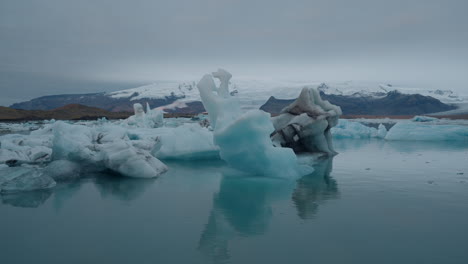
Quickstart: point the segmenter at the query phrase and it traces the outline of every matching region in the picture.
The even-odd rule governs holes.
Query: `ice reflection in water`
[[[315,171],[311,174],[305,176],[298,180],[297,186],[292,195],[292,199],[297,209],[298,216],[303,219],[313,218],[317,212],[320,204],[327,200],[339,198],[338,186],[336,180],[331,177],[333,158],[327,158],[317,163],[314,167]]]
[[[10,205],[15,207],[32,208],[36,208],[42,205],[45,201],[49,199],[52,193],[52,190],[40,190],[36,191],[5,194],[0,194],[1,202],[4,204]]]
[[[276,201],[289,199],[292,195],[292,200],[297,209],[300,218],[309,218],[316,214],[318,205],[325,200],[338,198],[338,185],[331,175],[333,158],[328,158],[317,161],[313,166],[315,171],[311,174],[304,176],[298,180],[257,177],[244,177],[224,175],[221,181],[219,191],[213,198],[213,207],[199,242],[199,250],[205,255],[212,259],[213,263],[226,263],[230,260],[229,242],[238,237],[246,237],[260,235],[267,233],[270,221],[273,215],[272,204]]]

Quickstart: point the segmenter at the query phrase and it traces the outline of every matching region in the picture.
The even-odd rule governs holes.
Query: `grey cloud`
[[[316,70],[313,78],[347,78],[354,73],[365,79],[367,70],[370,78],[411,80],[419,78],[425,72],[441,75],[428,74],[422,84],[452,82],[453,86],[462,87],[468,78],[460,74],[468,69],[468,30],[467,1],[413,0],[396,0],[392,1],[370,0],[341,1],[309,0],[286,1],[272,0],[237,1],[233,0],[161,0],[157,1],[93,0],[70,1],[62,0],[0,0],[0,71],[5,79],[10,72],[27,78],[43,74],[76,83],[75,80],[113,83],[117,81],[141,82],[164,78],[174,78],[179,74],[198,73],[201,69],[231,66],[243,73],[244,68],[250,73],[255,71],[255,67],[272,67],[271,71],[283,72],[295,68]],[[18,87],[15,98],[28,97],[33,88],[35,94],[52,92],[44,81],[42,86],[26,85],[21,87],[12,79],[8,87],[1,85],[0,90]],[[63,81],[63,92],[79,92],[76,85],[68,85]]]

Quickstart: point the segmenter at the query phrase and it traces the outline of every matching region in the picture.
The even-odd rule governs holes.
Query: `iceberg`
[[[344,119],[340,119],[337,125],[331,131],[333,137],[337,139],[344,139],[342,138],[353,139],[376,138],[386,135],[386,130],[384,126],[380,124],[378,129],[364,125],[358,122],[351,121]]]
[[[133,105],[134,111],[134,115],[126,119],[126,121],[129,126],[144,127],[146,126],[145,113],[143,107],[140,103],[136,103]]]
[[[66,160],[87,165],[97,170],[108,169],[129,177],[146,178],[156,177],[167,171],[167,166],[150,154],[147,150],[135,148],[131,143],[128,137],[125,129],[117,126],[106,126],[98,130],[84,126],[67,124],[63,122],[56,122],[54,129],[53,150],[52,154],[53,160]]]
[[[46,168],[44,168],[44,174],[50,177],[56,181],[68,181],[78,179],[80,176],[81,167],[78,163],[66,160],[55,160],[48,164]]]
[[[93,139],[94,135],[93,131],[90,127],[78,125],[73,125],[60,121],[59,121],[54,124],[52,146],[52,160],[67,160],[82,163],[90,163],[94,164],[98,162],[100,158],[93,143]]]
[[[411,121],[416,122],[430,122],[439,120],[438,118],[425,116],[416,116],[412,118]]]
[[[468,126],[460,125],[448,125],[434,124],[431,122],[423,122],[425,123],[418,122],[404,121],[398,123],[391,128],[386,135],[385,140],[394,141],[392,140],[415,141],[468,141]]]
[[[271,118],[275,129],[272,138],[273,142],[278,146],[287,147],[291,148],[296,152],[321,152],[329,154],[336,154],[333,148],[332,139],[331,128],[337,125],[339,117],[342,113],[341,108],[321,99],[320,95],[316,89],[304,87],[299,96],[295,101],[281,111],[280,115]]]
[[[40,190],[49,189],[55,187],[56,183],[52,178],[48,176],[43,174],[40,170],[36,168],[22,167],[5,167],[0,169],[0,193],[14,193],[18,192]]]
[[[387,133],[388,132],[386,128],[383,124],[379,124],[377,132],[377,137],[383,139],[386,137]]]
[[[214,142],[219,148],[220,157],[228,163],[231,167],[250,173],[262,175],[279,175],[287,177],[297,176],[300,169],[297,163],[297,159],[292,149],[286,148],[275,148],[269,136],[274,130],[269,114],[260,110],[251,110],[242,114],[239,102],[228,93],[229,81],[232,75],[223,69],[219,69],[216,73],[204,75],[197,85],[203,104],[208,113],[213,133]],[[213,77],[219,79],[220,86],[216,87]]]
[[[151,152],[156,158],[161,159],[197,160],[202,159],[219,159],[219,148],[214,144],[212,131],[195,123],[193,124],[184,124],[175,128],[158,129],[157,131],[159,139],[158,140]]]
[[[145,114],[145,112],[142,105],[140,103],[136,103],[133,105],[134,109],[134,115],[129,117],[125,121],[127,125],[131,127],[148,128],[152,128],[163,127],[164,123],[163,111],[159,109],[151,109],[148,102],[146,106],[147,110]]]
[[[128,142],[121,140],[110,143],[99,145],[97,147],[102,154],[102,159],[105,167],[120,174],[128,177],[143,178],[150,178],[157,177],[168,170],[167,166],[148,152],[141,149],[136,149]]]
[[[163,111],[159,109],[151,109],[148,103],[147,102],[146,122],[149,127],[153,128],[162,127],[164,124],[164,118]]]

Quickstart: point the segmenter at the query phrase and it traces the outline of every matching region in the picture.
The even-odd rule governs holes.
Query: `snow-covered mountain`
[[[359,82],[349,81],[350,82],[336,83],[322,83],[317,86],[319,90],[327,94],[342,95],[356,97],[362,97],[381,98],[385,96],[390,92],[395,90],[403,94],[419,94],[425,96],[430,96],[439,100],[444,103],[452,104],[453,103],[461,103],[468,102],[468,95],[460,95],[451,90],[447,90],[418,88],[388,84],[383,84]]]
[[[350,81],[346,82],[329,82],[325,83],[317,82],[291,81],[236,79],[231,82],[231,94],[238,97],[243,109],[257,109],[262,105],[272,96],[279,99],[292,99],[297,97],[304,86],[316,87],[322,92],[328,95],[337,95],[356,98],[369,98],[376,99],[385,97],[391,92],[396,90],[403,94],[419,94],[433,97],[444,103],[468,103],[468,95],[460,95],[450,90],[435,90],[420,88],[414,88],[397,85]],[[185,107],[191,103],[201,101],[194,81],[166,81],[157,82],[139,87],[113,92],[81,95],[60,95],[40,97],[27,102],[18,103],[11,106],[12,108],[32,110],[40,109],[47,110],[68,104],[75,103],[98,107],[112,111],[132,111],[132,105],[137,102],[144,103],[148,102],[153,107],[159,107],[169,111]]]
[[[232,94],[238,97],[244,109],[257,108],[261,105],[271,96],[278,98],[287,99],[296,98],[299,94],[301,89],[305,86],[318,88],[322,92],[329,95],[338,95],[354,97],[375,98],[383,98],[390,92],[395,90],[403,94],[418,94],[426,96],[430,96],[448,104],[457,103],[468,103],[468,95],[460,95],[450,90],[433,90],[421,88],[415,88],[386,84],[359,82],[352,81],[337,83],[297,82],[262,80],[236,80],[231,83],[231,88]],[[163,83],[156,83],[135,88],[109,93],[108,96],[115,98],[128,98],[132,100],[164,98],[167,96],[177,96],[179,99],[168,107],[180,106],[187,102],[198,101],[200,100],[198,92],[195,82],[165,82]]]

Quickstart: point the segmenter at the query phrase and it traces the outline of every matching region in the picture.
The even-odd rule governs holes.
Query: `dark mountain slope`
[[[0,107],[0,121],[12,121],[35,120],[57,119],[58,120],[91,120],[99,118],[105,117],[109,119],[123,119],[128,117],[133,114],[129,112],[112,112],[97,108],[76,104],[72,104],[65,106],[51,110],[22,110],[5,107]]]
[[[322,99],[327,100],[331,103],[340,106],[344,115],[414,115],[440,112],[455,109],[455,107],[450,105],[445,104],[432,97],[415,94],[410,95],[406,94],[402,94],[396,91],[393,91],[388,93],[385,97],[380,98],[362,97],[355,97],[339,95],[328,95],[321,93]],[[263,110],[275,114],[279,113],[283,108],[295,100],[293,99],[277,99],[274,97],[270,97],[266,103],[259,108]]]

